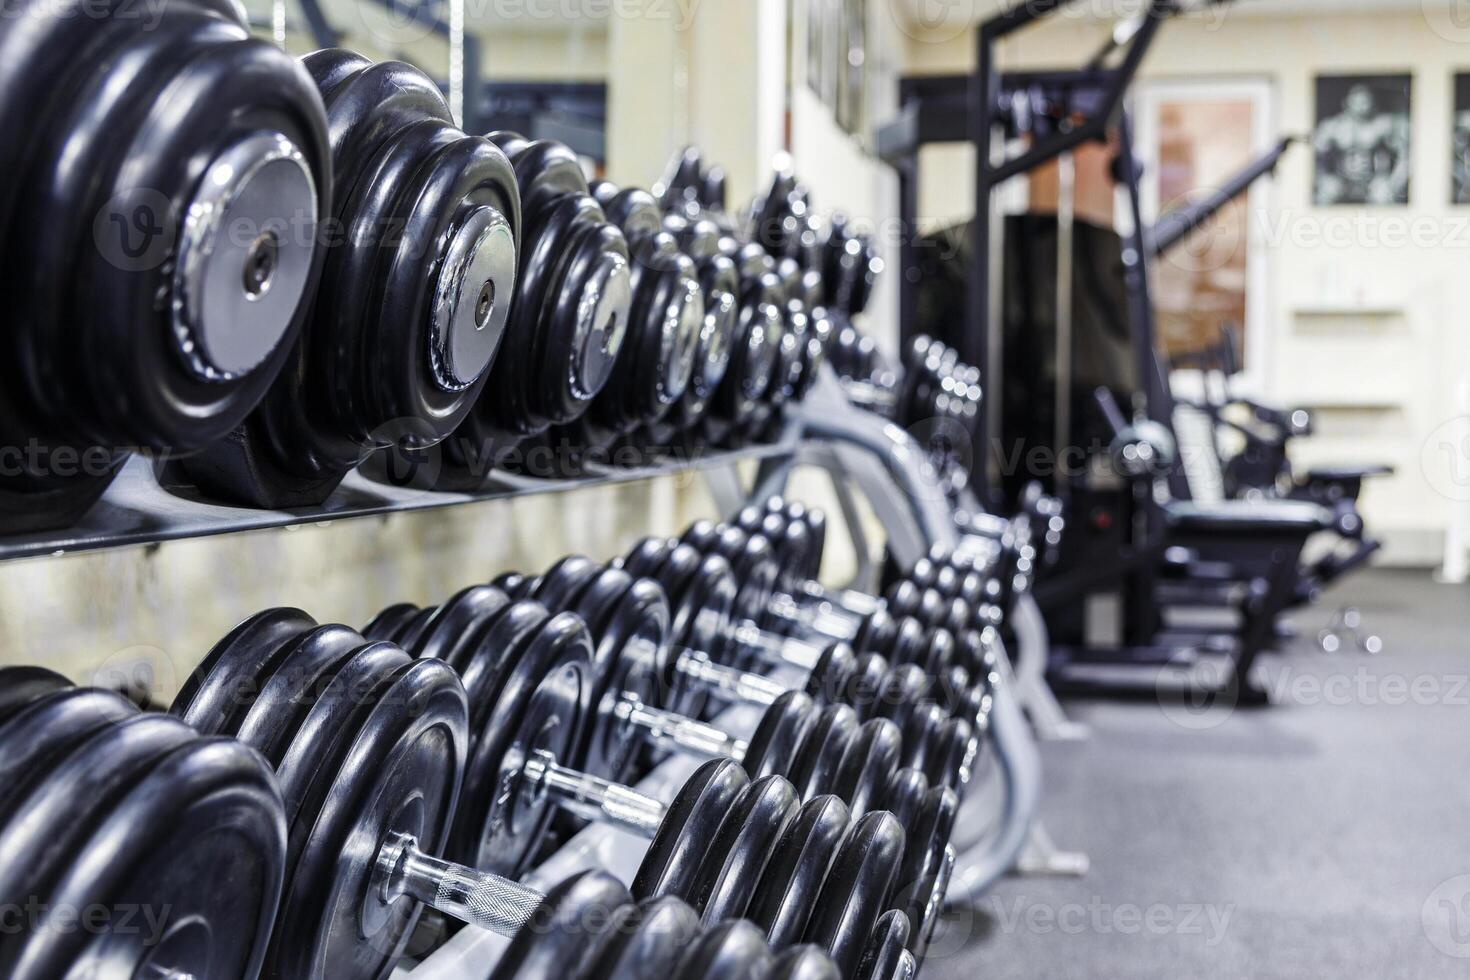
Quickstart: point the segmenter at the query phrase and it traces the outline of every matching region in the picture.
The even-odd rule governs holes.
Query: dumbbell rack
[[[985,542],[961,540],[944,499],[915,442],[895,426],[848,403],[830,370],[824,369],[822,382],[792,412],[779,438],[769,443],[698,455],[638,468],[601,468],[574,479],[554,480],[498,475],[493,483],[474,493],[447,493],[386,486],[353,472],[323,505],[287,511],[265,511],[226,506],[170,494],[157,484],[146,459],[133,458],[101,499],[74,525],[66,530],[0,538],[0,561],[44,557],[459,505],[697,472],[705,474],[720,510],[728,513],[782,491],[792,469],[799,463],[827,469],[842,495],[848,482],[867,498],[887,532],[889,548],[900,562],[912,563],[932,545],[985,547]],[[1031,836],[1039,795],[1039,761],[1023,714],[1004,683],[997,691],[991,717],[992,768],[998,792],[968,794],[955,840],[971,829],[950,887],[951,901],[972,900],[1016,865]],[[529,885],[544,888],[588,867],[600,867],[630,881],[647,842],[605,825],[594,823],[526,877]],[[504,951],[507,941],[471,927],[413,967],[400,967],[393,976],[418,980],[451,980],[484,974]],[[687,779],[698,762],[677,756],[661,764],[637,786],[642,793],[667,800]],[[715,723],[736,736],[752,733],[760,719],[757,710],[747,707],[727,710]],[[745,461],[761,464],[753,486],[745,486],[734,468]],[[787,682],[798,684],[801,676],[788,670]]]
[[[495,473],[487,487],[472,493],[454,493],[402,488],[372,481],[355,470],[322,505],[283,511],[240,508],[182,496],[165,491],[154,479],[148,460],[138,456],[129,461],[101,499],[73,526],[61,530],[0,537],[0,561],[160,543],[168,541],[429,509],[669,476],[690,471],[727,468],[746,460],[769,460],[790,456],[801,441],[800,428],[791,424],[776,441],[730,450],[713,451],[659,464],[628,468],[601,467],[572,479],[545,479]]]

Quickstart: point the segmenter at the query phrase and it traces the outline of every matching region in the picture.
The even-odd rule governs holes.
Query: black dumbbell
[[[5,929],[0,952],[8,977],[52,977],[87,970],[122,976],[187,976],[231,980],[259,975],[284,884],[309,871],[318,834],[335,816],[329,803],[316,826],[293,823],[288,845],[287,814],[275,779],[259,753],[234,738],[203,738],[176,717],[143,713],[111,691],[72,689],[63,677],[30,668],[0,670],[0,770],[7,775],[0,798],[0,894],[17,900],[6,909],[36,908],[41,919],[25,929]],[[630,949],[608,950],[606,925],[624,923],[637,948],[652,956],[684,958],[706,933],[693,910],[671,898],[646,905],[657,917],[689,926],[655,938],[629,921],[629,893],[606,874],[579,874],[543,896],[512,882],[471,872],[417,851],[406,835],[388,835],[372,874],[388,903],[423,890],[442,906],[474,913],[472,921],[514,938],[494,977],[549,975],[520,971],[568,956],[565,943],[580,926],[599,944],[577,950],[581,965],[624,961]],[[374,961],[379,894],[363,894],[367,936],[357,937],[350,917],[326,925],[369,948],[354,959],[312,964],[309,974],[275,970],[272,975],[352,977],[378,975],[354,968]],[[831,964],[809,946],[783,956],[822,976],[836,976]],[[109,921],[80,930],[61,925],[66,910],[106,910]],[[133,924],[111,921],[130,905],[162,910],[163,921]],[[394,706],[381,688],[362,693],[380,715],[413,711],[418,702]],[[267,688],[236,688],[236,697],[271,696]],[[304,758],[295,742],[283,759],[287,768]],[[372,732],[367,723],[356,732],[358,748]]]
[[[604,181],[593,186],[593,194],[627,238],[632,259],[632,303],[628,315],[627,336],[610,382],[583,417],[554,434],[573,447],[602,452],[639,427],[660,420],[687,392],[707,323],[700,271],[693,260],[681,250],[675,237],[662,229],[662,215],[651,195],[638,188],[623,189]]]
[[[672,215],[687,216],[716,215],[723,219],[724,231],[730,231],[727,209],[725,172],[716,165],[707,165],[699,148],[691,145],[679,151],[672,157],[663,174],[651,190],[662,209]]]
[[[903,764],[924,768],[934,782],[954,786],[965,784],[978,744],[977,726],[984,724],[990,702],[989,684],[971,685],[968,673],[945,662],[954,648],[948,634],[938,631],[928,638],[929,655],[939,666],[929,672],[908,661],[893,669],[881,654],[871,649],[854,650],[834,643],[809,659],[786,652],[785,662],[808,671],[804,690],[827,704],[847,704],[860,722],[880,717],[892,721],[902,734]],[[640,548],[626,567],[637,575],[646,575],[667,586],[675,607],[665,678],[667,696],[680,711],[697,717],[706,698],[768,706],[777,700],[770,683],[762,684],[759,676],[719,666],[721,643],[697,639],[707,633],[719,638],[727,606],[714,598],[729,581],[728,564],[718,556],[698,557],[686,547],[665,551],[666,562],[660,564],[651,548]],[[922,632],[911,622],[912,629],[895,632],[891,650],[901,651],[906,644],[899,637],[922,643]],[[737,629],[736,640],[741,649],[752,648]],[[693,567],[687,577],[678,566]],[[698,630],[679,625],[698,622]]]
[[[189,976],[212,980],[257,977],[267,949],[288,859],[286,819],[275,780],[258,754],[233,739],[204,738],[176,718],[143,713],[117,693],[72,687],[63,677],[37,668],[0,669],[0,918],[0,973],[13,980],[45,980],[65,976]]]
[[[762,407],[775,386],[781,337],[785,329],[784,287],[771,259],[760,246],[752,243],[741,246],[734,239],[725,239],[725,249],[735,263],[739,280],[738,317],[731,349],[731,359],[722,383],[716,391],[705,418],[701,436],[712,444],[723,445],[739,442],[743,434],[756,428],[760,418],[769,417]]]
[[[610,382],[626,338],[633,295],[629,243],[592,196],[576,155],[561,142],[531,139],[501,131],[488,137],[508,153],[519,181],[525,224],[515,301],[502,354],[493,365],[486,392],[463,423],[441,446],[436,487],[462,491],[480,486],[494,467],[512,464],[553,427],[570,424],[581,417]]]
[[[945,629],[955,634],[996,625],[1003,620],[999,606],[990,600],[1002,596],[989,577],[975,572],[942,572],[931,562],[924,562],[908,574],[894,578],[881,598],[854,591],[832,592],[793,571],[807,563],[813,537],[805,522],[751,507],[738,514],[735,527],[700,521],[686,532],[683,539],[701,550],[724,554],[737,568],[741,588],[751,590],[750,602],[755,610],[747,614],[761,624],[785,633],[825,639],[853,639],[874,617],[885,614],[891,618],[912,617],[928,630]]]
[[[713,665],[702,652],[670,650],[661,638],[668,632],[668,609],[657,585],[574,556],[563,560],[541,577],[502,576],[497,582],[554,608],[572,607],[585,616],[594,637],[592,715],[582,740],[582,769],[617,780],[627,777],[644,746],[661,747],[705,757],[739,758],[753,775],[781,773],[805,794],[832,792],[850,805],[855,815],[879,804],[909,816],[910,840],[929,843],[906,849],[904,882],[918,882],[942,860],[958,799],[948,786],[964,785],[977,745],[970,722],[919,709],[926,687],[916,670],[894,671],[895,677],[858,675],[856,657],[836,646],[808,680],[808,690],[826,698],[821,711],[801,692],[786,692],[760,678]],[[417,647],[425,655],[452,648],[477,634],[470,612],[494,591],[480,586],[437,608],[392,607],[364,632]],[[768,708],[749,744],[668,709],[692,693],[704,691]],[[906,894],[915,942],[925,941],[923,898],[932,895],[932,882]],[[904,738],[924,749],[917,760],[901,750]],[[908,762],[925,762],[929,775],[912,768],[894,769]],[[839,696],[854,700],[859,709],[832,702]]]
[[[833,793],[849,804],[857,815],[882,804],[888,773],[899,766],[921,767],[935,784],[963,786],[975,748],[973,721],[928,709],[923,697],[928,685],[908,686],[887,674],[859,674],[856,656],[840,645],[826,651],[804,683],[801,699],[793,699],[781,684],[715,663],[706,652],[671,644],[669,606],[659,585],[573,555],[522,587],[521,594],[555,611],[574,611],[586,621],[594,643],[592,710],[580,753],[584,770],[615,780],[624,779],[637,766],[644,746],[742,762],[753,775],[776,773],[789,777],[803,795]],[[700,706],[710,698],[766,708],[757,736],[750,743],[699,721]],[[370,635],[405,643],[423,642],[423,624],[440,615],[436,610],[420,611],[410,620],[407,611],[394,609],[366,630]],[[800,734],[818,721],[824,707],[840,728],[823,757]]]
[[[321,99],[302,68],[267,42],[252,38],[237,4],[182,0],[159,9],[156,24],[108,6],[84,16],[69,4],[23,3],[8,11],[0,38],[0,121],[11,135],[0,149],[0,278],[7,300],[7,326],[0,348],[0,444],[10,461],[0,482],[0,526],[14,532],[69,525],[102,494],[132,450],[183,455],[226,435],[254,408],[285,365],[322,269],[316,222],[330,206],[332,178]]]
[[[705,320],[694,356],[694,368],[684,395],[673,404],[665,416],[647,423],[633,438],[642,446],[665,449],[687,434],[696,432],[729,367],[739,314],[739,278],[718,224],[704,216],[666,215],[663,220],[664,229],[674,236],[681,249],[696,262],[705,306]]]
[[[514,295],[521,217],[520,198],[510,163],[494,143],[459,131],[436,84],[419,70],[397,62],[376,63],[343,50],[322,50],[302,59],[326,101],[335,177],[341,187],[320,290],[290,365],[254,414],[229,437],[181,463],[180,471],[209,496],[270,508],[310,505],[322,502],[349,472],[381,448],[406,452],[434,446],[450,433],[476,402],[500,343]],[[389,463],[378,466],[379,474],[396,480],[413,478],[418,471]]]
[[[931,626],[942,626],[954,630],[998,625],[1004,618],[1000,603],[1003,593],[993,569],[982,568],[937,548],[906,573],[896,575],[889,583],[891,603],[880,603],[876,597],[855,591],[832,592],[821,587],[807,568],[819,562],[826,519],[817,512],[777,497],[763,505],[744,508],[733,521],[749,535],[760,535],[768,540],[780,571],[779,585],[787,591],[776,598],[781,618],[801,625],[800,613],[846,613],[847,625],[828,627],[852,631],[856,625],[854,620],[884,607],[893,615],[912,615]],[[895,586],[907,581],[909,588],[900,593],[891,593]]]
[[[828,222],[828,232],[824,243],[823,270],[827,305],[848,317],[865,311],[878,275],[883,271],[883,262],[877,255],[871,238],[855,231],[844,215],[833,215]]]

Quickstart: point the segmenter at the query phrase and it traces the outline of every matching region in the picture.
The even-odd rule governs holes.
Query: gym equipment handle
[[[539,892],[510,880],[423,854],[414,838],[401,834],[389,834],[378,854],[378,869],[383,879],[381,895],[387,904],[406,895],[459,920],[508,938],[514,936],[534,915],[544,896]]]
[[[544,793],[554,798],[562,808],[576,816],[591,821],[606,820],[651,839],[656,833],[666,813],[665,804],[628,788],[591,775],[562,767],[550,753],[539,751],[532,754],[523,768],[522,775],[532,793]]]

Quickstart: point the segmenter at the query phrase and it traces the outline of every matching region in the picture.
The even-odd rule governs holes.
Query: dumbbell
[[[732,575],[732,563],[719,554],[707,554],[690,545],[652,537],[638,544],[621,562],[637,575],[653,578],[663,585],[675,609],[673,636],[680,647],[707,652],[738,667],[789,666],[812,673],[830,654],[832,644],[819,645],[767,633],[750,618],[765,606],[765,592],[748,584],[757,579],[746,574],[744,587],[737,587],[738,575]],[[955,635],[944,629],[925,629],[913,618],[895,619],[880,609],[863,621],[852,642],[855,658],[850,685],[867,692],[898,678],[907,693],[895,701],[885,693],[883,704],[911,704],[917,699],[937,697],[955,715],[973,721],[988,696],[988,683],[994,669],[994,654],[985,636],[970,630]],[[741,561],[758,552],[765,540],[751,537],[734,560]]]
[[[858,816],[885,805],[897,771],[904,762],[901,730],[894,721],[874,717],[861,724],[854,709],[841,704],[819,709],[804,692],[784,692],[772,701],[750,741],[666,708],[668,685],[694,682],[665,660],[663,637],[669,617],[658,587],[609,569],[581,595],[573,596],[573,608],[596,617],[586,638],[591,654],[587,700],[591,712],[571,750],[558,756],[578,760],[578,774],[554,777],[571,786],[578,778],[592,780],[599,794],[629,776],[645,748],[664,749],[707,759],[737,761],[756,779],[779,775],[789,778],[799,796],[836,795]],[[362,631],[369,639],[390,640],[421,657],[441,657],[464,666],[466,680],[489,646],[534,646],[556,612],[535,601],[514,601],[492,585],[465,590],[442,606],[419,609],[409,606],[389,607]],[[969,756],[971,728],[958,720],[932,738],[951,758],[940,760],[934,746],[929,751],[932,768],[957,770]],[[942,839],[922,846],[941,847],[948,837],[947,829]],[[929,789],[930,779],[923,775],[920,796]],[[517,657],[513,648],[503,656]]]
[[[740,245],[735,239],[724,239],[722,246],[735,264],[739,283],[737,322],[731,347],[731,358],[721,385],[717,388],[704,419],[701,437],[712,444],[723,445],[738,443],[746,432],[752,431],[766,414],[762,408],[776,382],[780,344],[785,327],[785,289],[771,258],[757,244]]]
[[[8,977],[92,975],[196,977],[229,980],[257,976],[267,949],[288,863],[287,823],[281,795],[262,755],[233,738],[202,738],[189,726],[170,715],[144,714],[116,693],[74,688],[61,676],[36,668],[8,668],[0,671],[0,767],[6,777],[0,799],[0,892],[17,912],[34,906],[53,919],[1,934],[0,960]],[[630,950],[677,960],[702,941],[698,915],[676,899],[661,899],[630,912],[627,890],[604,875],[580,875],[543,897],[510,881],[461,880],[462,870],[418,851],[398,836],[380,854],[387,895],[427,892],[443,904],[454,903],[451,892],[501,903],[477,921],[515,939],[494,976],[547,976],[522,970],[559,954],[573,908],[586,916],[580,922],[624,925],[630,945],[617,949],[611,933],[590,933],[600,944],[580,951],[584,965],[626,963]],[[810,946],[791,950],[781,962],[801,965],[802,975],[837,976],[833,967]],[[108,928],[65,926],[60,916],[68,910],[90,916],[98,909],[108,912]],[[647,912],[681,927],[656,939],[636,919]],[[162,913],[161,921],[111,922],[139,906]],[[335,961],[317,973],[356,977]],[[631,970],[624,964],[624,976],[661,976]]]
[[[662,215],[649,192],[600,181],[591,190],[613,223],[620,227],[628,240],[632,262],[632,303],[629,311],[626,341],[613,369],[613,378],[583,417],[556,433],[574,447],[602,451],[641,425],[659,420],[682,398],[689,387],[701,341],[707,327],[705,303],[699,268],[680,248],[675,237],[662,229]]]
[[[460,426],[440,448],[435,486],[448,490],[470,490],[482,485],[493,468],[506,464],[554,427],[568,425],[581,417],[612,380],[628,333],[633,291],[629,242],[592,196],[576,155],[565,145],[551,140],[529,140],[517,133],[497,132],[488,137],[507,153],[515,169],[526,219],[518,280],[504,350],[493,366],[485,394]]]
[[[279,793],[260,755],[231,739],[203,738],[176,718],[143,714],[122,696],[107,691],[73,688],[65,678],[41,668],[0,668],[0,926],[0,973],[12,980],[45,980],[65,976],[242,978],[257,976],[274,919],[287,857],[287,831]]]
[[[302,61],[326,101],[335,180],[345,191],[338,197],[321,286],[290,364],[254,414],[228,437],[180,463],[180,472],[208,496],[271,509],[320,504],[347,474],[379,450],[406,452],[436,446],[465,418],[479,396],[506,325],[515,288],[521,208],[516,178],[504,153],[490,141],[460,132],[435,82],[415,68],[396,62],[377,63],[338,48],[309,53]],[[379,459],[376,473],[397,480],[414,473]]]
[[[667,448],[682,436],[695,431],[700,424],[729,367],[739,314],[739,278],[719,225],[708,216],[667,214],[663,219],[663,227],[696,264],[705,305],[705,319],[694,355],[694,368],[684,395],[674,403],[662,418],[647,422],[632,438],[646,447]]]
[[[736,568],[741,586],[751,591],[752,619],[783,632],[833,639],[852,639],[880,612],[896,618],[911,617],[928,629],[946,629],[955,634],[1000,624],[1004,616],[995,601],[1003,594],[991,577],[972,568],[962,571],[955,563],[924,559],[907,574],[894,578],[881,598],[854,591],[832,592],[799,571],[816,560],[808,554],[816,544],[806,520],[751,506],[736,516],[734,527],[701,521],[686,531],[683,540],[702,550],[724,554]]]
[[[316,222],[330,206],[332,178],[321,99],[301,66],[264,41],[251,39],[241,6],[209,0],[181,0],[159,8],[156,22],[104,7],[84,14],[75,3],[22,3],[8,10],[0,37],[0,122],[10,134],[0,148],[0,278],[7,301],[7,326],[0,348],[0,444],[9,460],[0,482],[0,527],[13,532],[68,526],[98,499],[132,450],[184,455],[224,436],[252,411],[281,370],[298,336],[322,267]]]
[[[450,651],[460,663],[411,656],[393,643],[371,642],[346,626],[320,626],[299,610],[275,609],[251,617],[217,645],[182,688],[172,710],[202,731],[230,734],[259,749],[277,772],[292,834],[291,869],[269,961],[274,976],[317,976],[313,965],[332,964],[332,976],[374,975],[397,958],[422,904],[500,933],[523,922],[538,898],[512,882],[528,865],[554,808],[564,807],[653,838],[632,888],[637,899],[674,895],[689,900],[707,921],[738,916],[764,881],[762,856],[781,843],[796,799],[789,783],[777,776],[753,781],[728,759],[701,767],[667,807],[652,798],[561,766],[579,731],[590,644],[581,620],[522,603],[504,606],[505,615],[468,650]],[[804,914],[806,935],[832,952],[840,968],[858,961],[900,870],[904,835],[892,813],[873,813],[854,823],[820,885],[784,866],[771,870],[781,889],[814,888],[826,899],[785,914]],[[852,873],[840,875],[845,853]],[[460,865],[434,859],[441,851]]]
[[[738,565],[742,588],[759,586],[768,590],[755,605],[779,626],[784,622],[799,629],[811,618],[828,619],[827,630],[816,629],[817,634],[836,629],[835,636],[850,636],[863,618],[886,606],[884,598],[855,590],[830,590],[818,583],[826,532],[826,518],[822,511],[774,495],[761,504],[745,508],[735,517],[735,524],[749,536],[765,538],[777,565],[773,573],[765,559],[741,561],[735,556],[747,545],[737,535],[721,544],[722,552]],[[942,610],[943,603],[958,600],[971,611],[971,622],[984,632],[1003,621],[1002,589],[992,566],[937,546],[906,571],[887,581],[890,590],[903,581],[922,592],[901,597],[897,611],[912,615],[926,607]],[[763,580],[773,578],[782,594],[768,589]],[[708,538],[708,525],[699,525],[698,536]],[[936,605],[930,591],[937,592],[942,602]]]
[[[576,875],[549,891],[534,916],[535,928],[522,928],[497,963],[490,980],[594,980],[702,980],[707,977],[728,977],[737,980],[841,980],[832,960],[813,946],[792,947],[784,952],[772,951],[758,929],[749,922],[731,921],[704,928],[689,905],[671,896],[634,903],[623,886],[603,872],[589,871]],[[895,975],[891,972],[869,974],[884,980]]]
[[[674,154],[662,175],[652,188],[652,192],[662,209],[669,214],[678,216],[715,215],[725,219],[723,231],[728,232],[732,230],[727,214],[726,179],[722,168],[704,163],[702,152],[697,146],[690,145]]]
[[[823,274],[828,306],[842,312],[848,318],[865,310],[878,276],[882,273],[884,266],[882,259],[878,257],[871,238],[855,231],[845,216],[837,214],[829,218],[827,233],[823,248]]]

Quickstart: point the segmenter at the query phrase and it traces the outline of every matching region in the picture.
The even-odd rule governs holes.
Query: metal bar
[[[717,699],[726,702],[769,706],[788,691],[786,687],[762,676],[715,663],[704,652],[688,650],[680,653],[676,666],[678,673],[713,693]]]
[[[647,705],[635,695],[624,692],[614,710],[615,716],[624,723],[644,730],[648,741],[657,746],[676,750],[705,759],[724,759],[743,760],[747,749],[747,743],[722,730],[690,718]]]
[[[605,820],[649,838],[656,833],[666,813],[666,807],[660,802],[621,785],[587,774],[564,768],[549,753],[537,752],[528,759],[521,773],[530,791],[547,794],[563,809],[576,816],[589,821]]]
[[[1223,185],[1202,199],[1171,211],[1155,222],[1144,236],[1149,255],[1156,258],[1184,239],[1190,232],[1207,222],[1232,201],[1249,190],[1258,179],[1273,171],[1284,153],[1296,140],[1288,136],[1267,152],[1251,162],[1229,178]]]
[[[416,840],[405,835],[391,833],[379,851],[375,873],[381,876],[380,894],[386,904],[402,896],[413,898],[454,918],[507,938],[512,937],[533,918],[544,897],[541,893],[510,880],[436,858],[419,851]]]

